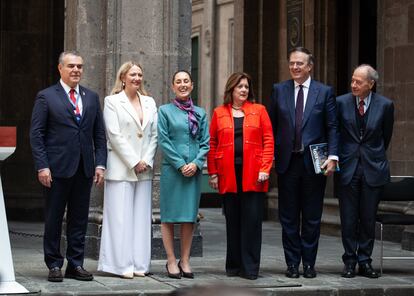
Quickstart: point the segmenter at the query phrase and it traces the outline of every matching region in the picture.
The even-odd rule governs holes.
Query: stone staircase
[[[321,222],[321,234],[341,237],[341,229],[339,209],[339,203],[337,198],[325,197],[322,217]],[[384,240],[399,243],[401,243],[401,248],[405,250],[414,251],[414,226],[396,226],[388,225],[384,227]],[[275,188],[268,193],[268,205],[267,216],[269,220],[278,220],[277,213],[277,189]],[[379,211],[392,212],[399,212],[404,213],[407,207],[407,203],[381,203],[379,207]],[[379,241],[379,226],[377,223],[376,237]]]
[[[341,230],[340,217],[339,210],[338,199],[334,198],[324,198],[324,205],[322,217],[321,222],[321,234],[336,236],[341,236]]]

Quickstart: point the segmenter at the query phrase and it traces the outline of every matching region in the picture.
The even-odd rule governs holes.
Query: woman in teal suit
[[[158,122],[158,140],[163,156],[160,185],[160,204],[162,237],[168,260],[166,266],[168,277],[177,278],[185,277],[194,278],[189,262],[193,231],[193,227],[197,217],[200,198],[201,178],[202,169],[209,149],[209,132],[207,126],[206,112],[201,108],[193,105],[190,95],[193,88],[192,76],[186,71],[178,71],[173,75],[172,89],[177,97],[170,103],[159,107]],[[180,260],[177,264],[174,252],[174,223],[179,223],[181,227],[181,253]]]

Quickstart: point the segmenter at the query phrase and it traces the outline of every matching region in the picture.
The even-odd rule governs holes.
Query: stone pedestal
[[[152,237],[152,259],[166,259],[166,254],[163,245],[161,231],[161,226],[159,212],[153,212]],[[198,220],[196,224],[195,222],[191,252],[190,257],[203,257],[203,252],[202,246],[203,240],[200,230],[200,224]],[[180,225],[176,224],[174,227],[174,244],[175,256],[180,259],[180,241],[179,237],[180,231]]]

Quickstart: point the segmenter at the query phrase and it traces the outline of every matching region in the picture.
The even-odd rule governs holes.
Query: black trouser
[[[51,172],[53,180],[51,188],[45,188],[46,203],[45,212],[45,218],[44,241],[43,240],[45,262],[48,268],[57,267],[62,268],[64,259],[60,252],[60,246],[62,226],[62,222],[66,207],[67,205],[67,225],[66,229],[67,241],[67,246],[66,257],[68,261],[68,267],[72,268],[83,265],[84,255],[85,236],[87,228],[89,208],[90,194],[92,182],[92,177],[88,178],[84,173],[82,160],[81,160],[77,171],[74,176],[67,178],[61,178],[53,177],[53,171]]]
[[[338,191],[340,210],[342,237],[342,241],[345,252],[342,257],[344,264],[370,263],[375,239],[375,219],[380,198],[381,192],[384,186],[376,187],[369,186],[366,182],[363,172],[363,167],[359,163],[351,182],[347,185],[339,185]]]
[[[228,193],[223,195],[223,204],[226,221],[227,244],[226,265],[226,272],[230,274],[253,275],[257,276],[259,272],[261,251],[262,231],[262,225],[264,205],[264,192],[242,192],[242,170],[241,166],[236,166],[236,177],[238,188],[238,193]]]
[[[317,254],[324,195],[326,180],[325,176],[307,172],[304,162],[303,155],[297,154],[291,156],[290,164],[288,170],[283,174],[278,174],[278,189],[279,195],[278,199],[279,209],[279,217],[282,228],[282,238],[286,264],[298,266],[302,260],[303,265],[314,266]]]

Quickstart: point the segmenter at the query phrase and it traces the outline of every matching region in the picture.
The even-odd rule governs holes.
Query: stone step
[[[259,295],[276,296],[280,295],[289,296],[318,296],[341,295],[353,296],[370,295],[382,296],[397,295],[414,295],[414,287],[409,285],[401,286],[394,286],[388,287],[383,285],[379,287],[371,286],[373,287],[354,287],[328,286],[321,286],[317,285],[312,288],[303,288],[300,284],[283,287],[275,287],[275,285],[258,285],[256,286],[244,284],[238,288],[244,288],[248,293],[250,289],[253,294],[245,294],[248,295]],[[116,291],[100,291],[99,294],[93,292],[86,292],[60,293],[45,291],[31,292],[30,295],[52,296],[61,295],[86,296],[99,295],[103,296],[120,295],[134,296],[132,295],[150,296],[173,295],[171,289],[148,291],[142,291],[133,288],[124,290],[120,289]],[[189,292],[184,293],[181,295],[198,295],[205,288],[200,284],[194,287],[197,294],[189,294]],[[211,287],[210,283],[207,287]],[[232,284],[236,286],[238,284]]]
[[[412,226],[406,226],[403,232],[402,233],[401,245],[402,249],[412,251],[414,251],[414,226],[410,225]]]
[[[335,236],[341,236],[341,227],[339,213],[337,214],[331,214],[323,212],[321,220],[321,234]]]
[[[323,213],[328,214],[334,215],[338,215],[339,217],[339,202],[337,198],[325,198],[324,201]]]

